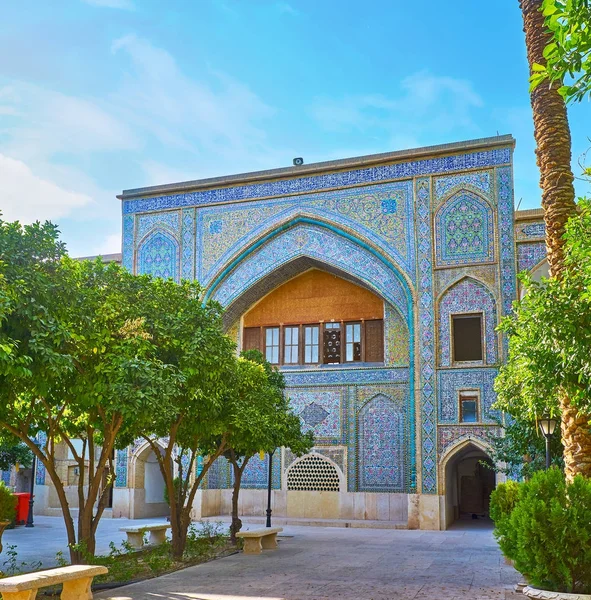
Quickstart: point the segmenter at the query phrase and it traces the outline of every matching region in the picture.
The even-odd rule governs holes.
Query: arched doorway
[[[150,446],[146,444],[139,447],[132,459],[134,497],[132,518],[146,518],[169,515],[169,507],[164,498],[165,484],[156,456]]]
[[[489,519],[489,509],[490,495],[496,484],[496,477],[491,458],[481,446],[471,441],[467,441],[450,454],[445,461],[444,469],[445,487],[445,514],[446,528],[456,521],[481,521]]]

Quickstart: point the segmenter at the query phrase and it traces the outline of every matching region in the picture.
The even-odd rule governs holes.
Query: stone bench
[[[0,591],[3,600],[34,600],[37,594],[38,589],[63,583],[63,590],[61,594],[61,600],[92,600],[91,586],[93,578],[98,575],[106,574],[108,570],[105,566],[72,565],[64,567],[36,572],[0,579]]]
[[[244,554],[260,554],[263,549],[275,549],[278,547],[276,538],[277,534],[283,531],[283,528],[279,527],[273,528],[266,528],[254,530],[242,531],[236,533],[237,537],[244,539]]]
[[[126,533],[128,542],[134,549],[141,549],[144,545],[144,533],[150,532],[149,543],[151,545],[158,545],[164,543],[166,540],[166,530],[170,528],[171,524],[150,524],[148,525],[143,525],[119,528],[119,530]]]

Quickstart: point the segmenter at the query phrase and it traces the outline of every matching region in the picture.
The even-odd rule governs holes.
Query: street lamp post
[[[28,513],[26,522],[25,527],[30,528],[34,527],[33,516],[34,494],[34,489],[36,474],[36,456],[34,453],[33,456],[32,467],[31,472],[30,491],[30,495]]]
[[[542,432],[545,438],[546,448],[546,469],[550,468],[551,461],[550,448],[550,444],[551,438],[554,433],[557,424],[557,420],[548,416],[546,416],[539,420],[539,425]]]
[[[274,451],[269,453],[269,458],[268,481],[268,500],[266,512],[266,527],[271,527],[271,517],[272,511],[271,506],[272,484],[272,462]]]

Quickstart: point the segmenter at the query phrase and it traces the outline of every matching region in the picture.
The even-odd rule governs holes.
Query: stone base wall
[[[288,518],[315,519],[365,520],[404,523],[411,529],[441,530],[446,528],[445,509],[445,500],[443,496],[433,495],[374,493],[352,492],[310,492],[273,490],[272,495],[272,508],[274,516]],[[221,490],[202,490],[196,498],[193,514],[194,519],[216,516],[228,516],[231,512],[231,490]],[[267,505],[267,490],[241,490],[239,498],[239,515],[246,517],[251,516],[264,517]]]

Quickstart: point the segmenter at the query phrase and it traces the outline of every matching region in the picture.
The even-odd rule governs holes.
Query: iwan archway
[[[277,516],[340,519],[406,521],[408,517],[408,494],[416,493],[416,461],[413,340],[414,303],[410,278],[377,248],[330,223],[312,222],[308,217],[296,220],[288,227],[281,226],[239,253],[215,277],[207,295],[226,307],[226,323],[242,348],[257,348],[285,373],[288,396],[305,429],[313,430],[316,442],[312,454],[335,464],[340,474],[338,490],[324,487],[325,482],[311,477],[305,489],[289,488],[286,468],[296,459],[285,449],[275,454],[276,477],[273,481]],[[252,473],[253,486],[245,492],[244,514],[259,514],[267,473]],[[223,512],[229,490],[209,487],[203,497],[220,497],[219,507]],[[322,459],[312,465],[324,477]],[[332,340],[338,346],[335,355],[327,350]],[[305,516],[294,505],[305,501]]]

